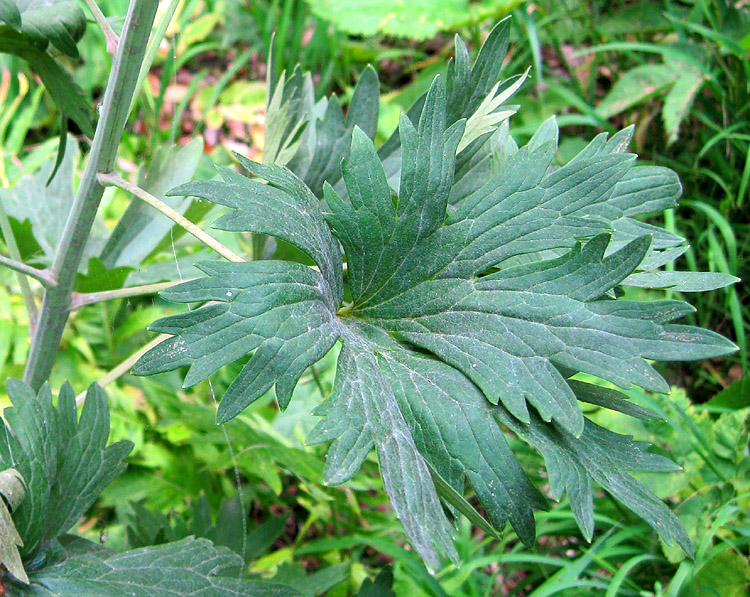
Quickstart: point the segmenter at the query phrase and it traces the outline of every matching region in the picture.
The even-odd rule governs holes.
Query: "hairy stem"
[[[116,186],[125,190],[147,203],[180,226],[197,239],[230,261],[241,262],[245,260],[205,232],[199,227],[162,201],[136,185],[127,181],[114,172],[99,174],[98,179],[101,184]]]
[[[183,282],[183,280],[175,282],[167,282],[150,284],[105,291],[86,293],[74,293],[68,310],[74,310],[83,306],[105,301],[154,294]]]
[[[35,277],[27,270],[39,271],[24,265],[21,258],[20,251],[17,244],[6,212],[0,199],[0,227],[7,247],[12,259],[3,258],[0,262],[7,267],[16,270],[16,276],[24,303],[28,313],[30,330],[33,332],[38,318],[38,311],[37,304],[32,291],[26,278],[23,274]]]
[[[120,40],[114,57],[102,107],[101,118],[97,126],[89,157],[58,247],[52,269],[52,277],[58,281],[58,285],[45,291],[39,323],[34,335],[23,379],[37,391],[49,377],[66,322],[75,278],[104,190],[97,178],[97,173],[111,171],[115,161],[120,140],[128,117],[130,104],[148,39],[158,6],[158,0],[131,0]]]

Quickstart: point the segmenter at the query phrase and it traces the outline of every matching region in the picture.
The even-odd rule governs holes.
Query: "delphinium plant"
[[[219,253],[223,260],[195,263],[204,276],[162,290],[163,299],[202,306],[152,323],[151,330],[162,333],[134,366],[135,374],[146,375],[187,367],[183,385],[192,387],[235,360],[251,357],[221,398],[217,422],[227,422],[273,388],[279,407],[285,409],[302,374],[331,351],[339,351],[332,395],[314,411],[321,418],[307,442],[332,442],[324,472],[328,484],[345,484],[375,447],[384,487],[412,545],[433,570],[458,557],[450,535],[461,513],[493,535],[509,522],[524,544],[535,542],[534,509],[547,509],[547,497],[529,480],[507,444],[507,434],[514,434],[543,454],[554,500],[567,494],[584,538],[594,536],[594,481],[643,518],[665,539],[691,552],[690,540],[673,512],[628,472],[676,470],[677,466],[638,443],[596,425],[582,414],[579,401],[641,417],[650,415],[611,385],[669,392],[669,386],[648,361],[701,359],[731,353],[737,347],[716,333],[672,322],[691,312],[689,304],[674,300],[633,301],[623,297],[623,287],[658,287],[661,269],[684,251],[685,240],[637,217],[674,207],[682,189],[675,173],[665,168],[639,164],[627,150],[632,130],[598,136],[567,164],[556,163],[558,131],[554,118],[544,123],[527,145],[518,148],[507,125],[517,108],[507,103],[523,84],[526,74],[497,81],[508,43],[508,20],[494,27],[474,62],[459,36],[447,72],[401,118],[397,130],[379,148],[374,145],[380,99],[377,73],[365,69],[345,111],[335,95],[317,100],[310,74],[268,71],[267,128],[263,164],[236,156],[243,171],[219,166],[220,179],[179,184],[168,195],[201,198],[224,208],[213,228],[252,236],[249,256],[229,249],[154,195],[113,171],[120,136],[127,120],[158,2],[133,0],[115,48],[112,72],[81,181],[50,267],[38,270],[11,256],[2,263],[40,282],[44,291],[24,381],[8,385],[15,407],[7,412],[0,454],[9,472],[2,480],[7,505],[1,554],[13,594],[296,594],[291,588],[217,574],[243,561],[204,539],[190,539],[119,555],[66,533],[116,474],[129,450],[125,442],[105,448],[108,427],[106,403],[99,387],[90,388],[78,423],[73,389],[65,385],[54,408],[47,381],[70,310],[96,301],[73,289],[105,186],[117,186],[142,199]],[[670,273],[705,291],[733,283],[731,275]],[[24,36],[21,3],[0,2],[0,19]],[[274,239],[285,241],[307,256],[296,261],[274,258]],[[155,291],[150,286],[109,290],[106,299]],[[484,510],[484,518],[466,497],[469,486]]]

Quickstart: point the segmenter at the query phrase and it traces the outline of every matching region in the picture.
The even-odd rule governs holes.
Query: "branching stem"
[[[113,30],[95,0],[84,0],[86,4],[103,33],[106,40],[107,52],[113,55],[116,51],[119,43],[119,37]]]
[[[127,191],[136,197],[147,203],[180,226],[197,239],[230,261],[241,262],[245,260],[224,245],[209,235],[199,227],[162,201],[136,185],[127,181],[114,172],[98,174],[98,181],[104,186],[115,186]]]
[[[129,113],[130,104],[150,33],[159,4],[159,0],[131,0],[119,43],[113,59],[110,75],[102,105],[101,115],[82,177],[59,243],[51,271],[52,278],[57,280],[57,286],[45,290],[41,313],[34,334],[23,380],[37,391],[49,377],[68,316],[74,282],[104,190],[97,178],[97,173],[111,171],[115,162],[120,141]]]
[[[0,264],[19,273],[37,280],[45,287],[51,287],[56,284],[49,274],[47,270],[41,270],[27,265],[21,262],[8,258],[4,256],[0,256]]]

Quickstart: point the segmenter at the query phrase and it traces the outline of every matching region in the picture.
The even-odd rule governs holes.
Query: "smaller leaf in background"
[[[75,122],[82,132],[89,137],[94,137],[94,128],[90,101],[70,73],[45,51],[38,48],[26,37],[7,26],[0,25],[0,53],[8,53],[19,57],[27,61],[40,78],[55,103],[63,114]]]
[[[608,94],[597,107],[595,111],[600,117],[607,119],[619,114],[657,94],[679,79],[679,72],[664,64],[645,64],[634,68],[622,74]]]
[[[374,581],[368,578],[364,580],[356,597],[397,597],[393,590],[393,570],[391,566],[387,566],[383,568]]]
[[[132,197],[126,210],[101,251],[101,261],[109,269],[120,266],[137,267],[166,239],[177,238],[183,231],[180,227],[175,230],[172,238],[169,231],[175,226],[173,222],[139,199]],[[199,137],[180,148],[176,147],[160,148],[156,153],[147,168],[143,168],[139,175],[139,186],[164,202],[181,214],[185,213],[193,202],[188,198],[173,198],[164,196],[170,188],[188,182],[192,177],[201,157],[203,144]],[[204,215],[209,208],[207,204],[200,215]]]
[[[263,523],[250,530],[245,538],[239,530],[243,527],[242,519],[246,513],[239,505],[237,497],[223,500],[216,516],[215,522],[212,522],[211,511],[206,495],[202,495],[187,514],[191,517],[188,521],[185,516],[168,517],[160,512],[152,512],[139,503],[131,504],[130,509],[126,516],[126,531],[130,548],[138,548],[172,542],[191,536],[208,539],[216,546],[225,546],[241,556],[244,549],[244,559],[247,564],[256,559],[266,552],[285,530],[286,517],[271,517]]]
[[[86,269],[86,273],[77,273],[74,290],[80,293],[88,293],[119,289],[123,287],[127,278],[134,268],[129,267],[119,267],[107,268],[98,257],[91,257],[88,261],[88,265]]]
[[[666,96],[662,110],[662,116],[666,132],[668,136],[668,144],[670,145],[678,139],[680,126],[686,118],[695,98],[705,81],[704,75],[694,69],[687,69],[686,73],[679,77]]]
[[[278,569],[277,573],[272,580],[294,588],[306,597],[316,597],[324,594],[337,585],[345,581],[349,574],[350,564],[346,563],[328,567],[313,573],[309,575],[301,564],[283,563]]]
[[[15,29],[20,29],[22,25],[21,13],[15,1],[16,0],[0,0],[0,21],[4,22]]]
[[[750,377],[745,377],[736,381],[729,386],[718,393],[709,401],[709,405],[715,407],[734,409],[740,409],[750,406]]]
[[[483,0],[479,2],[470,2],[466,0],[414,0],[407,2],[396,0],[365,0],[354,3],[343,0],[307,0],[313,12],[321,18],[331,21],[338,28],[351,34],[369,36],[381,34],[420,40],[431,38],[441,31],[453,29],[458,26],[474,24],[489,17],[496,18],[507,13],[520,2],[512,0]]]
[[[37,172],[23,176],[12,189],[0,189],[0,197],[8,215],[23,226],[25,222],[30,223],[32,238],[25,238],[28,229],[13,227],[19,242],[29,246],[36,244],[41,248],[43,254],[35,256],[33,261],[46,267],[52,264],[69,213],[74,202],[73,185],[74,169],[78,156],[78,147],[75,138],[68,136],[65,156],[55,175],[48,186],[49,177],[55,166],[54,158],[47,160]],[[83,261],[97,254],[106,228],[101,220],[96,219],[93,230],[85,249]]]
[[[110,482],[124,470],[124,460],[132,448],[131,442],[121,441],[106,447],[109,431],[109,411],[103,391],[95,383],[90,387],[79,419],[78,419],[73,388],[66,384],[61,388],[57,408],[53,407],[51,391],[45,384],[37,395],[23,382],[10,379],[7,384],[8,393],[14,405],[5,409],[0,431],[0,460],[3,465],[15,467],[27,482],[27,496],[14,512],[13,518],[24,545],[22,553],[25,557],[33,555],[48,542],[52,541],[73,526]]]
[[[701,566],[679,594],[685,597],[700,597],[706,595],[716,595],[722,597],[746,597],[750,590],[750,567],[746,556],[728,546],[724,550],[711,557],[706,563]]]
[[[25,583],[29,581],[18,548],[23,546],[23,542],[12,520],[11,513],[18,507],[25,497],[25,491],[23,477],[14,469],[6,469],[0,473],[0,565],[4,566],[11,575]]]

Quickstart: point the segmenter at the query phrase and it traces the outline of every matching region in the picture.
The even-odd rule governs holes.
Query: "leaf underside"
[[[253,355],[224,395],[217,416],[223,422],[238,414],[273,386],[281,408],[287,406],[298,378],[338,342],[342,343],[332,395],[314,413],[323,417],[309,437],[309,443],[332,442],[325,469],[326,482],[337,484],[350,480],[374,446],[386,489],[410,539],[430,567],[440,567],[439,549],[456,560],[449,521],[441,507],[433,478],[462,496],[468,480],[495,529],[510,523],[525,543],[534,543],[534,509],[546,508],[546,501],[526,476],[507,443],[505,433],[514,433],[543,453],[555,500],[567,492],[583,535],[590,540],[594,530],[592,493],[594,480],[646,520],[664,537],[690,551],[690,542],[674,513],[627,472],[674,470],[674,465],[627,438],[604,430],[585,419],[577,402],[581,401],[647,418],[651,413],[628,403],[620,392],[569,378],[583,372],[624,388],[634,385],[665,393],[670,387],[647,361],[699,359],[731,353],[737,347],[716,333],[671,322],[693,311],[680,301],[638,302],[614,298],[632,275],[655,272],[680,254],[684,239],[633,218],[675,206],[681,187],[675,174],[666,168],[635,165],[635,156],[625,152],[633,130],[598,137],[562,168],[554,165],[558,133],[554,120],[547,121],[526,146],[518,148],[494,112],[474,119],[473,132],[495,123],[495,132],[465,137],[465,122],[482,106],[508,107],[486,99],[513,88],[516,79],[494,85],[507,44],[507,21],[496,26],[473,66],[460,38],[444,84],[440,78],[401,120],[397,131],[377,152],[371,140],[374,133],[336,116],[348,143],[345,148],[325,134],[324,120],[316,121],[316,144],[300,145],[288,168],[239,160],[252,179],[221,167],[222,181],[186,183],[169,193],[204,198],[229,209],[213,226],[226,231],[268,233],[303,250],[319,268],[281,261],[198,264],[207,276],[169,289],[161,295],[173,302],[211,304],[154,322],[152,330],[173,335],[143,356],[133,370],[142,376],[188,366],[185,386],[197,384],[228,363]],[[321,183],[310,163],[329,164],[344,157],[340,170]],[[700,279],[678,273],[670,283],[722,286],[733,280]],[[305,118],[298,94],[289,93],[288,122]],[[360,102],[356,119],[371,122],[364,113]],[[347,259],[344,280],[339,242]],[[640,286],[660,286],[637,277]]]

